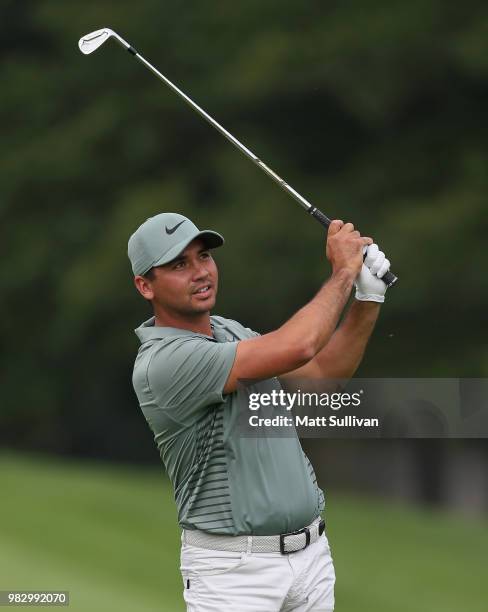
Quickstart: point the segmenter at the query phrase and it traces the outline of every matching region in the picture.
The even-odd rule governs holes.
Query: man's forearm
[[[347,379],[351,378],[357,369],[362,359],[369,339],[375,326],[380,311],[380,304],[373,302],[364,302],[355,300],[349,309],[342,323],[333,334],[329,342],[316,356],[314,360],[321,377]]]
[[[354,278],[348,270],[342,270],[332,276],[312,300],[292,317],[277,331],[287,341],[283,345],[298,343],[308,347],[311,354],[310,358],[317,355],[331,339],[343,310],[349,298]]]

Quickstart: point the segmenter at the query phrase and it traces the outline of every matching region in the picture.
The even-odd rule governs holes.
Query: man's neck
[[[209,312],[199,314],[194,317],[182,316],[176,314],[160,313],[155,313],[155,326],[172,327],[187,330],[206,335],[212,336],[212,332]]]

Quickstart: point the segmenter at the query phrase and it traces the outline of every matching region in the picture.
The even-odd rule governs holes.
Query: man
[[[142,410],[154,434],[160,454],[173,485],[182,535],[181,568],[188,611],[212,612],[332,611],[334,606],[334,569],[321,515],[325,500],[297,437],[244,437],[238,433],[237,383],[242,379],[258,380],[260,389],[276,388],[286,377],[349,378],[357,369],[374,326],[386,288],[380,278],[389,268],[389,262],[369,237],[361,237],[351,224],[333,220],[328,232],[326,254],[332,266],[332,275],[312,300],[275,331],[261,336],[233,320],[211,315],[218,291],[218,270],[209,250],[223,245],[223,236],[210,230],[201,231],[186,217],[173,213],[162,213],[145,221],[130,238],[128,248],[136,288],[152,306],[155,315],[135,330],[141,342],[134,368],[133,383]],[[338,329],[337,324],[355,283],[355,300]],[[243,295],[253,299],[252,288],[243,288]]]

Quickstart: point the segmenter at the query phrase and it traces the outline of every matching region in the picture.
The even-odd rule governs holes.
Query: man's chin
[[[199,300],[198,302],[192,301],[192,311],[196,314],[202,314],[210,311],[214,308],[216,301],[215,297],[212,296],[211,298],[204,300]]]

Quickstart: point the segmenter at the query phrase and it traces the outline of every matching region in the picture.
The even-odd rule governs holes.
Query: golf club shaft
[[[324,227],[328,228],[331,221],[324,213],[309,202],[300,194],[289,185],[250,150],[245,146],[188,96],[158,70],[140,54],[128,43],[123,39],[117,35],[116,40],[125,48],[140,62],[145,66],[171,89],[190,106],[211,125],[215,128],[228,140],[245,155],[259,167],[283,189],[290,195],[313,217]],[[382,278],[383,282],[389,287],[397,281],[397,277],[389,270]]]

